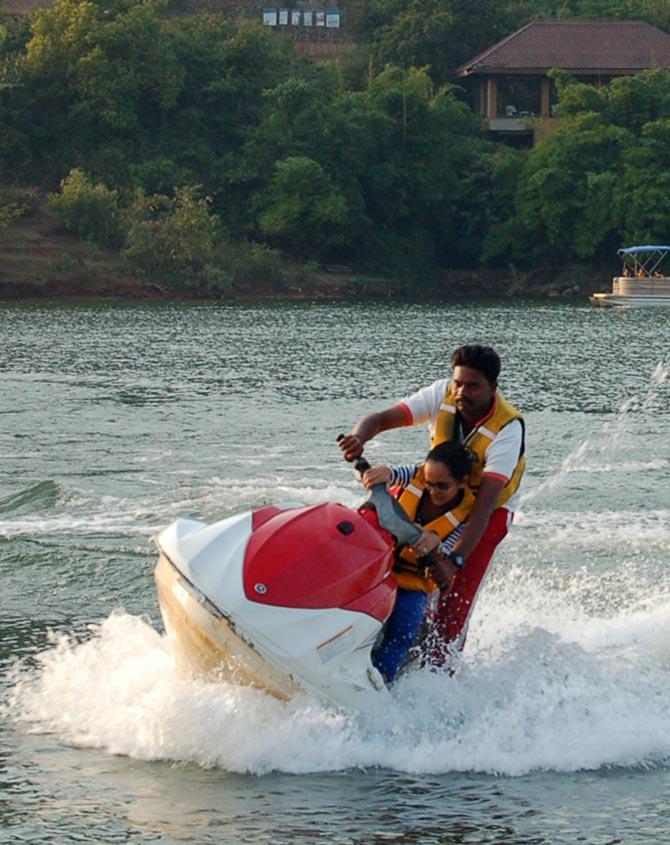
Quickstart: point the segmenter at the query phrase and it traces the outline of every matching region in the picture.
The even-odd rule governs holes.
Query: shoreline
[[[344,276],[325,282],[321,279],[299,286],[269,288],[253,286],[221,292],[210,290],[196,291],[187,286],[166,288],[157,283],[126,279],[91,280],[91,285],[83,284],[80,275],[69,279],[58,276],[40,284],[24,286],[4,281],[0,255],[0,302],[80,301],[173,302],[217,302],[235,304],[265,302],[345,302],[349,301],[374,302],[460,303],[493,301],[506,302],[533,301],[554,302],[581,301],[599,289],[606,289],[607,281],[592,289],[582,285],[556,282],[519,284],[517,280],[481,278],[477,272],[469,272],[469,283],[465,285],[454,283],[453,275],[461,271],[446,271],[442,282],[417,289],[413,284],[391,279],[368,278],[360,275]]]
[[[135,290],[109,290],[87,291],[75,288],[69,291],[44,288],[39,291],[5,291],[0,283],[0,304],[59,302],[121,302],[137,304],[197,303],[208,304],[214,303],[236,305],[267,303],[321,303],[372,302],[460,305],[470,302],[486,303],[490,302],[514,304],[526,301],[531,302],[558,303],[586,301],[590,293],[580,291],[576,292],[534,294],[530,292],[511,293],[504,291],[471,293],[467,295],[431,292],[363,292],[356,290],[336,292],[322,289],[308,289],[300,291],[265,290],[256,292],[250,291],[223,295],[210,292],[198,294],[188,289],[159,292],[139,287]]]
[[[595,291],[609,289],[612,270],[581,265],[523,270],[516,268],[445,269],[427,280],[388,278],[357,273],[350,268],[337,266],[309,269],[287,259],[285,281],[276,285],[248,283],[219,290],[209,287],[196,290],[187,284],[180,286],[164,286],[159,279],[141,280],[132,275],[118,252],[97,247],[68,233],[48,214],[38,212],[18,219],[0,231],[0,301],[88,300],[167,301],[215,301],[235,303],[266,301],[339,301],[458,302],[491,300],[583,300]]]
[[[589,294],[579,294],[549,298],[525,295],[512,296],[498,295],[463,297],[449,297],[400,295],[377,297],[371,295],[346,297],[323,294],[301,294],[297,295],[281,294],[244,295],[235,297],[197,296],[176,293],[169,296],[126,295],[109,293],[74,293],[70,295],[57,295],[51,294],[10,296],[0,295],[0,306],[24,304],[28,305],[64,303],[77,304],[112,303],[133,305],[202,304],[234,305],[311,304],[368,303],[446,305],[453,306],[472,304],[518,305],[522,303],[551,304],[587,304]]]

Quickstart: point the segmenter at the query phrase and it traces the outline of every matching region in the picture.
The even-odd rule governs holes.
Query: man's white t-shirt
[[[512,475],[520,456],[523,440],[523,426],[519,420],[514,420],[503,428],[485,452],[484,475],[497,477],[507,482]],[[405,408],[409,424],[416,425],[423,423],[428,423],[431,439],[434,434],[440,408],[451,379],[441,379],[403,399],[398,404]],[[505,505],[508,510],[514,511],[519,498],[518,489]],[[463,436],[461,431],[460,439],[462,442]]]

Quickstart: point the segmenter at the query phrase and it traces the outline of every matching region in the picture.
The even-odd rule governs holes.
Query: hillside
[[[18,297],[46,297],[64,295],[84,296],[127,295],[147,296],[161,294],[159,286],[140,283],[127,272],[118,254],[112,251],[104,250],[67,234],[49,212],[39,211],[31,215],[22,217],[0,231],[0,299]]]
[[[0,230],[0,300],[61,297],[133,297],[150,299],[172,297],[220,297],[222,292],[205,289],[197,290],[187,286],[182,289],[164,286],[159,280],[145,282],[133,276],[119,252],[102,248],[67,233],[49,210],[42,205],[28,216],[23,216]],[[378,297],[388,293],[393,283],[386,279],[375,279],[354,275],[347,268],[331,267],[307,272],[298,265],[286,264],[286,283],[273,290],[247,283],[224,293],[227,299],[269,298],[310,299],[328,299]]]

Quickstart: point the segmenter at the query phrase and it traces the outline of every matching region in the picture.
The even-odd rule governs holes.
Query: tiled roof
[[[456,71],[459,76],[474,74],[545,72],[552,68],[560,68],[570,72],[589,72],[598,71],[609,73],[635,72],[650,68],[670,68],[670,35],[642,21],[591,22],[578,21],[533,21],[464,64]]]

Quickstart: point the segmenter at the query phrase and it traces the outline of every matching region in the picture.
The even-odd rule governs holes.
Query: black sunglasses
[[[450,483],[444,482],[431,482],[425,479],[424,486],[428,489],[436,489],[442,491],[446,491],[452,488],[457,482]]]

